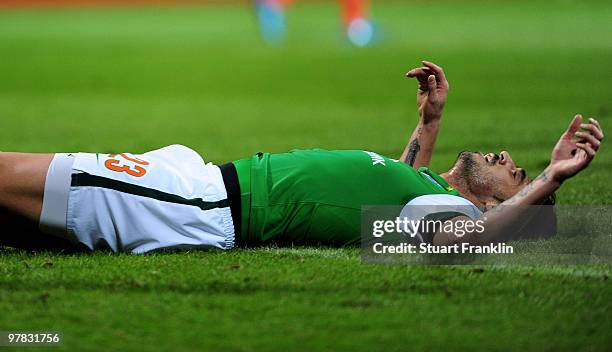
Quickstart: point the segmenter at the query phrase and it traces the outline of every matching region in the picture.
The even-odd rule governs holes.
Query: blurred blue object
[[[374,27],[372,23],[366,19],[362,18],[354,18],[349,24],[347,30],[347,36],[350,42],[356,46],[361,47],[366,46],[372,42],[374,38]]]
[[[286,36],[286,28],[284,8],[283,4],[277,0],[254,0],[256,12],[262,37],[265,42],[272,45],[278,45],[282,43]]]

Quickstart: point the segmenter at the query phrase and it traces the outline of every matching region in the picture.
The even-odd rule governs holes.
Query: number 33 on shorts
[[[112,171],[119,172],[123,172],[135,177],[143,177],[147,172],[146,167],[150,163],[146,161],[135,157],[131,157],[124,153],[119,154],[109,154],[109,157],[104,164],[106,168]]]

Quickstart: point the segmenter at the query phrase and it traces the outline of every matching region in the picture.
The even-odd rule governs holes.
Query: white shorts
[[[217,248],[232,249],[235,241],[234,225],[225,184],[219,167],[206,162],[194,151],[181,145],[174,145],[140,155],[128,154],[94,154],[90,153],[56,154],[50,166],[47,176],[40,222],[41,231],[64,237],[92,249],[107,248],[117,252],[142,253],[159,249]]]

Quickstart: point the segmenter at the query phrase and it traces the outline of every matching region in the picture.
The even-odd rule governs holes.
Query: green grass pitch
[[[15,10],[0,11],[0,150],[48,152],[54,151],[141,152],[173,143],[187,144],[213,162],[226,162],[261,150],[277,152],[306,147],[366,149],[398,157],[416,121],[414,102],[415,83],[402,76],[423,57],[444,65],[452,87],[431,168],[443,172],[461,150],[510,151],[516,161],[534,175],[546,166],[552,146],[575,112],[598,117],[604,129],[610,129],[612,86],[612,6],[606,1],[419,2],[375,2],[373,10],[382,32],[375,46],[360,50],[347,45],[340,36],[335,3],[298,4],[288,13],[289,41],[280,48],[267,47],[258,40],[253,15],[246,7],[235,5],[135,8]],[[241,251],[143,255],[66,255],[0,250],[0,330],[61,330],[64,334],[63,350],[262,350],[430,351],[459,350],[606,351],[612,347],[612,289],[609,265],[569,266],[414,266],[361,264],[358,249],[264,248]],[[560,204],[608,204],[612,198],[610,175],[612,154],[605,145],[589,170],[565,185],[557,196]]]

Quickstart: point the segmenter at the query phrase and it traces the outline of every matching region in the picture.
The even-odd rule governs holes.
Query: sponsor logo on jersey
[[[368,151],[363,151],[368,155],[369,155],[372,161],[372,165],[379,165],[386,166],[385,161],[385,160],[383,157],[376,153]]]

